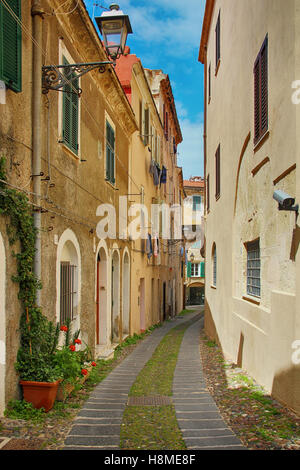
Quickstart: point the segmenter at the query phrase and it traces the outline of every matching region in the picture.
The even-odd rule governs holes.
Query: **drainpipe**
[[[33,19],[33,35],[35,42],[33,45],[32,100],[33,115],[32,118],[32,145],[33,149],[32,164],[34,204],[40,205],[41,187],[41,177],[36,175],[40,175],[41,169],[41,116],[42,94],[42,43],[43,21],[44,11],[39,1],[34,0],[32,6],[31,12]],[[34,211],[34,225],[37,231],[35,246],[34,273],[38,280],[41,280],[41,211]],[[41,292],[38,288],[36,302],[37,306],[41,306]]]

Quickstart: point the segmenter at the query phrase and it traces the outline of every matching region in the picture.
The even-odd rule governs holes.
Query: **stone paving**
[[[199,340],[200,330],[203,326],[203,317],[187,329],[184,336],[179,353],[174,375],[173,386],[173,402],[175,409],[178,424],[182,432],[184,440],[188,449],[219,450],[239,450],[243,449],[241,442],[227,426],[223,420],[214,401],[206,387],[205,380],[203,376],[199,345]]]
[[[65,441],[65,450],[119,450],[120,435],[123,413],[128,402],[129,392],[139,373],[152,356],[156,348],[165,335],[180,322],[190,321],[200,313],[196,310],[182,318],[177,318],[154,330],[152,334],[140,343],[135,350],[98,385],[90,395],[77,417]],[[186,330],[181,346],[174,377],[173,390],[173,401],[178,422],[188,449],[242,449],[240,442],[224,423],[212,398],[206,389],[201,367],[199,344],[199,335],[201,324],[200,319]]]

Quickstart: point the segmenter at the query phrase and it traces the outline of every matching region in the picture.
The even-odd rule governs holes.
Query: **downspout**
[[[34,0],[32,6],[31,12],[33,19],[33,36],[34,40],[33,49],[32,104],[33,113],[32,118],[32,146],[33,150],[32,159],[32,164],[34,203],[39,206],[41,193],[41,177],[39,176],[41,171],[41,116],[42,94],[42,45],[43,19],[44,11],[39,1]],[[37,209],[34,213],[34,225],[37,231],[35,245],[34,272],[37,279],[41,282],[41,212]],[[41,306],[41,292],[38,288],[37,293],[36,302],[37,306]]]

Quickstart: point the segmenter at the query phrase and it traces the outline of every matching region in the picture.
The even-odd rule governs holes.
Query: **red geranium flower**
[[[62,331],[63,331],[67,332],[68,330],[67,326],[63,325],[60,327],[61,332]]]
[[[93,361],[91,364],[92,366],[96,366],[96,362]]]
[[[77,344],[82,344],[81,340],[79,339],[75,339],[74,343],[75,342]]]
[[[87,375],[88,371],[86,369],[82,369],[81,371],[82,375]]]
[[[70,345],[69,348],[71,351],[75,351],[76,347],[75,349],[75,345]]]

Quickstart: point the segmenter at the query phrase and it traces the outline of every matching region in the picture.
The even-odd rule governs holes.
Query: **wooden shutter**
[[[69,83],[64,86],[63,99],[63,138],[64,142],[74,153],[78,154],[78,139],[79,117],[79,100],[77,92],[79,88],[79,81],[80,80],[76,79]],[[77,75],[73,74],[69,77],[71,81]],[[68,64],[67,60],[64,57],[63,61],[64,65]]]
[[[112,127],[109,123],[110,122],[106,121],[106,179],[112,183],[115,183],[115,135],[114,131]]]
[[[12,11],[11,13],[4,5],[5,4],[0,3],[0,79],[4,81],[7,86],[16,92],[20,92],[22,87],[22,36],[21,29],[16,19],[13,14],[21,21],[21,0],[5,0]]]
[[[190,278],[191,276],[192,267],[192,263],[190,262],[188,262],[187,265],[187,277]]]
[[[263,134],[267,131],[268,127],[268,42],[266,37],[261,53],[261,133]]]
[[[201,262],[200,265],[200,277],[204,278],[205,276],[205,262]]]
[[[215,31],[216,45],[216,68],[217,68],[220,58],[220,11],[218,17],[218,18]]]
[[[259,53],[256,59],[254,66],[254,144],[258,142],[268,129],[268,36],[266,36],[265,40]]]
[[[210,208],[210,177],[208,174],[207,179],[207,210],[211,209]]]
[[[220,195],[220,145],[219,145],[215,155],[215,159],[216,175],[216,193],[215,195],[217,199]]]
[[[211,98],[211,64],[209,65],[208,74],[208,102],[210,102]]]

